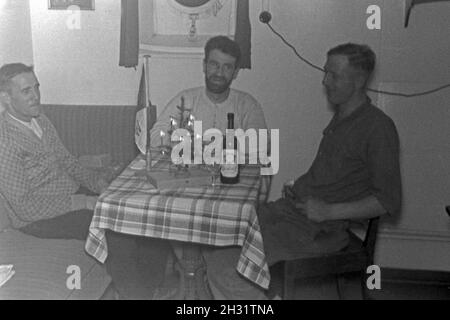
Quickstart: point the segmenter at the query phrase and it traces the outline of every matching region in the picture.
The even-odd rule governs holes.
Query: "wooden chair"
[[[367,275],[366,271],[368,266],[373,265],[373,259],[377,233],[379,217],[369,219],[369,223],[364,241],[350,231],[350,242],[348,247],[341,251],[329,254],[305,258],[284,262],[284,276],[283,299],[290,300],[294,299],[295,289],[295,279],[301,279],[320,276],[335,275],[337,278],[337,283],[339,298],[341,298],[341,294],[339,288],[340,276],[347,273],[361,272],[361,287],[363,300],[366,298],[366,283]]]

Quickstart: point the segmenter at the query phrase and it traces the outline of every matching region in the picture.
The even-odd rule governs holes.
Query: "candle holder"
[[[192,114],[192,109],[185,108],[185,99],[182,95],[180,105],[176,106],[180,113],[169,117],[169,128],[167,132],[169,139],[169,143],[165,145],[165,133],[161,132],[160,134],[161,138],[161,143],[159,148],[160,152],[163,156],[170,156],[172,151],[173,145],[183,141],[181,137],[179,141],[173,142],[172,137],[173,133],[178,129],[184,129],[188,131],[188,135],[191,140],[191,160],[195,159],[194,158],[194,124],[195,118]],[[187,169],[187,165],[183,163],[176,164],[172,163],[174,171],[179,173]],[[181,158],[184,154],[180,154]]]

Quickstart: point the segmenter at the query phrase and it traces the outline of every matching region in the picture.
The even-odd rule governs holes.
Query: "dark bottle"
[[[239,182],[239,176],[238,153],[238,146],[237,139],[234,133],[234,113],[228,113],[227,116],[228,120],[228,124],[225,136],[223,138],[223,155],[222,159],[223,163],[221,164],[220,177],[221,183],[228,184],[235,184]]]

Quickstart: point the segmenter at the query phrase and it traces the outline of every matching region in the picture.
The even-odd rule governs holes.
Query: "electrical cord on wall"
[[[285,39],[282,35],[275,30],[270,23],[271,22],[266,22],[267,26],[271,29],[273,33],[277,35],[285,44],[293,50],[297,57],[312,67],[320,71],[324,72],[326,71],[322,68],[312,63],[306,59],[301,56],[298,52],[297,49],[286,40]]]
[[[292,49],[297,57],[307,64],[313,68],[318,70],[325,73],[324,69],[312,63],[300,55],[295,47],[291,44],[278,32],[274,29],[270,23],[271,17],[271,13],[265,11],[260,14],[260,21],[268,26],[272,32],[280,38],[286,45]],[[368,88],[367,90],[371,92],[388,95],[405,97],[407,98],[421,96],[431,94],[450,87],[450,83],[427,91],[409,94],[379,90]]]
[[[450,84],[449,84],[430,90],[422,92],[415,93],[409,94],[394,92],[379,90],[377,90],[369,88],[366,90],[373,92],[388,95],[399,96],[408,98],[413,97],[421,96],[431,94],[444,89],[450,87]]]

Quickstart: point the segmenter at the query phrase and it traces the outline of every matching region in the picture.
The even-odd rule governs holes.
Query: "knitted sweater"
[[[45,115],[41,115],[36,119],[43,132],[41,140],[28,128],[11,118],[5,111],[0,117],[0,192],[7,200],[13,212],[9,213],[12,224],[16,228],[22,227],[32,222],[44,219],[49,219],[71,211],[71,195],[75,193],[81,185],[95,192],[99,192],[97,184],[98,176],[93,172],[82,167],[75,157],[71,155],[63,145],[54,127]]]

